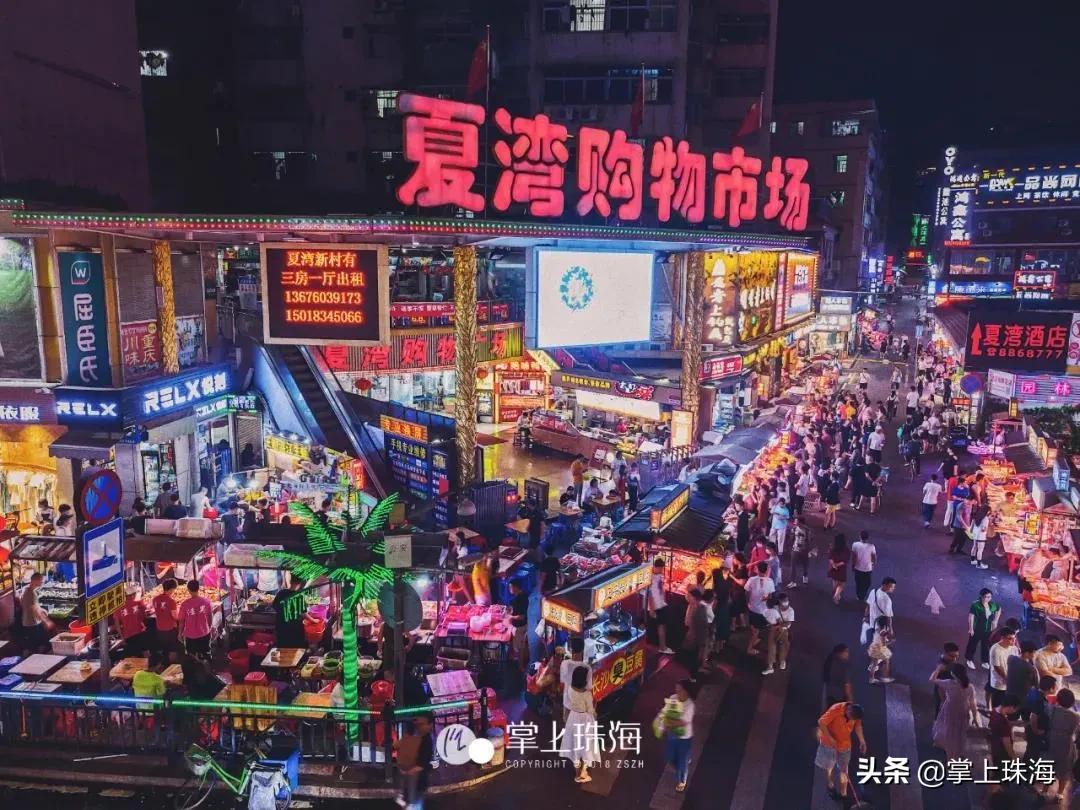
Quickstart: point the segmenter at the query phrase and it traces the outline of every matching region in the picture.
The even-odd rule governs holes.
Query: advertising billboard
[[[262,290],[266,316],[264,320],[264,342],[271,344],[323,344],[364,345],[387,344],[389,340],[389,272],[387,246],[373,245],[298,243],[269,243],[261,245]]]
[[[611,252],[538,249],[536,257],[536,344],[538,348],[638,342],[649,341],[650,335],[654,254],[650,252]]]
[[[783,322],[788,324],[811,312],[813,305],[813,289],[815,280],[817,258],[812,255],[789,253],[787,259],[785,306]]]
[[[0,321],[0,379],[17,380],[43,380],[43,371],[32,243],[30,239],[0,237],[0,312],[4,313]]]
[[[988,371],[992,366],[1002,370],[1023,371],[1060,372],[1065,371],[1069,344],[1069,337],[1073,316],[1071,312],[1051,311],[980,312],[976,311],[969,315],[965,355],[965,369]]]
[[[60,252],[57,257],[58,261],[67,361],[67,383],[75,386],[111,387],[112,379],[108,338],[104,272],[102,255],[90,252]]]
[[[155,377],[162,373],[162,348],[157,322],[153,320],[144,320],[120,324],[120,336],[124,384],[128,385]]]

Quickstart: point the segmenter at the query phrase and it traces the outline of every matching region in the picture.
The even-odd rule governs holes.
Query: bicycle
[[[185,762],[191,774],[187,782],[178,790],[174,800],[175,810],[194,810],[204,803],[220,780],[239,800],[247,794],[250,807],[252,799],[249,793],[255,773],[276,774],[278,778],[272,778],[268,784],[275,790],[275,810],[287,810],[292,800],[292,789],[284,767],[278,762],[262,764],[267,754],[257,745],[252,753],[245,757],[242,772],[235,776],[207,750],[197,744],[192,744],[184,754]]]

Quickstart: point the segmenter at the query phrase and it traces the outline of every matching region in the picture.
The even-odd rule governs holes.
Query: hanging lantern
[[[481,368],[477,369],[476,374],[477,379],[482,380],[486,379],[489,373],[487,368]]]
[[[356,388],[362,392],[366,392],[370,390],[373,386],[371,380],[367,378],[360,378],[356,383]]]

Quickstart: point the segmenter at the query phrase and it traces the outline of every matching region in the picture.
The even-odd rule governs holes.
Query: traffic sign
[[[79,530],[79,541],[76,545],[81,589],[88,601],[123,583],[125,562],[124,547],[124,524],[122,519],[117,518],[103,525]]]
[[[80,503],[81,513],[85,522],[93,526],[101,525],[117,516],[123,494],[122,484],[117,474],[111,470],[97,470],[85,480],[80,491]]]

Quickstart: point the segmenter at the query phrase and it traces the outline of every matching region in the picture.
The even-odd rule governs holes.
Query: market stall
[[[39,573],[44,574],[46,580],[39,590],[38,597],[42,607],[56,622],[65,623],[78,615],[80,599],[75,574],[75,539],[71,537],[25,535],[10,539],[11,550],[7,562],[7,575],[0,577],[6,588],[0,595],[0,624],[9,625],[14,620],[16,596],[29,581],[32,574]]]
[[[723,528],[723,515],[730,500],[696,494],[688,484],[655,488],[642,504],[642,509],[615,528],[616,536],[641,545],[641,558],[650,561],[659,557],[665,560],[665,589],[670,593],[684,594],[695,583],[698,571],[710,578],[713,570],[721,566],[723,561],[722,546],[718,541]]]
[[[651,566],[647,564],[626,563],[594,574],[543,598],[541,609],[543,620],[549,624],[585,638],[585,662],[592,668],[593,700],[597,704],[625,688],[636,689],[645,673],[645,633],[631,621],[629,598],[647,588],[651,578]]]

